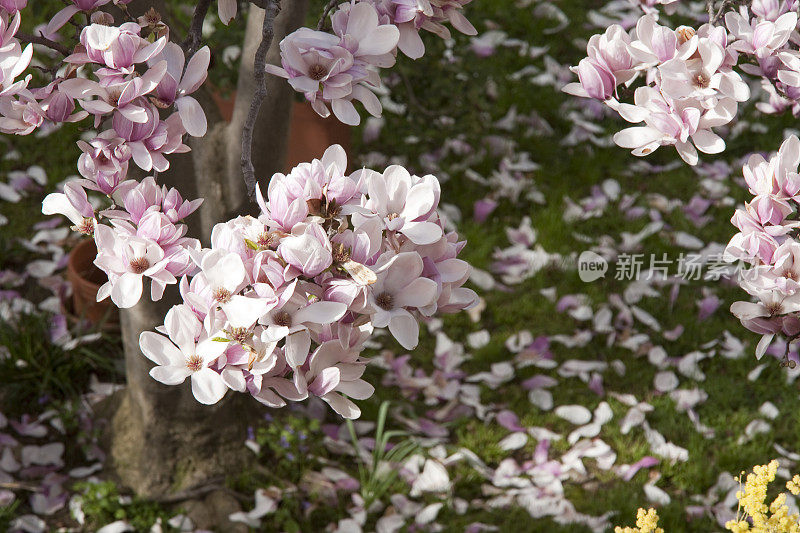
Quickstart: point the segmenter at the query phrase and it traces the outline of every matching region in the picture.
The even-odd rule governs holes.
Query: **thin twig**
[[[397,70],[399,76],[403,82],[407,92],[408,96],[409,103],[419,111],[425,115],[431,117],[436,116],[436,114],[428,109],[420,103],[416,96],[412,85],[410,81],[404,72],[400,69]]]
[[[5,482],[0,484],[0,489],[15,490],[24,490],[32,492],[36,492],[40,490],[39,486],[15,482]]]
[[[709,16],[709,22],[711,25],[715,25],[722,20],[724,14],[729,8],[747,3],[747,0],[724,0],[714,15],[714,0],[707,0],[707,8]]]
[[[254,65],[254,76],[256,88],[242,132],[242,142],[241,165],[243,176],[251,202],[255,202],[256,179],[254,166],[252,160],[252,141],[255,124],[263,101],[267,94],[266,79],[266,58],[274,36],[274,20],[280,9],[280,0],[268,0],[266,7],[262,29],[262,39],[255,54]]]
[[[200,0],[195,8],[191,22],[188,34],[183,44],[186,57],[189,58],[198,50],[200,46],[203,24],[212,0]]]
[[[788,356],[790,349],[791,342],[795,340],[800,337],[800,332],[790,336],[786,340],[786,344],[784,353],[783,358],[780,364],[783,367],[795,368],[797,362],[789,360]]]
[[[330,13],[333,9],[335,7],[342,1],[340,0],[330,0],[326,5],[320,18],[317,25],[317,30],[322,31],[326,24],[327,18]]]
[[[42,45],[58,52],[65,56],[71,55],[72,51],[68,48],[50,39],[46,38],[42,35],[32,35],[20,32],[17,32],[15,36],[20,40],[24,42]]]

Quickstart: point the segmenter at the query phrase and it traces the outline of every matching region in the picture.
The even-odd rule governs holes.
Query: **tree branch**
[[[790,360],[788,356],[790,351],[790,346],[793,341],[800,337],[800,332],[795,334],[787,337],[785,342],[786,342],[784,354],[780,364],[781,367],[788,367],[792,369],[796,368],[796,361]]]
[[[718,10],[714,14],[714,0],[707,0],[706,6],[709,16],[709,23],[712,25],[716,25],[723,17],[727,9],[733,7],[747,3],[747,0],[723,0]]]
[[[241,166],[244,179],[251,202],[255,202],[256,179],[254,166],[252,160],[252,141],[255,124],[263,101],[267,94],[266,81],[266,58],[274,36],[274,20],[280,9],[280,0],[267,0],[267,4],[262,29],[262,39],[255,54],[254,63],[254,76],[256,88],[242,132]]]
[[[325,26],[327,18],[331,11],[339,4],[341,0],[330,0],[326,5],[320,18],[317,25],[317,30],[322,31]]]
[[[199,49],[201,40],[203,22],[206,16],[212,0],[200,0],[195,7],[188,34],[183,44],[187,60]]]
[[[24,42],[42,45],[60,53],[66,57],[67,56],[71,55],[72,51],[68,48],[54,41],[44,37],[43,35],[32,35],[21,32],[17,32],[15,36],[20,40]]]

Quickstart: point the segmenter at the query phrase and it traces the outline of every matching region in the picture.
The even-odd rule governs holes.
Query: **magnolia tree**
[[[73,0],[31,35],[18,31],[29,6],[27,0],[0,0],[0,131],[21,136],[63,122],[79,122],[92,129],[75,150],[79,176],[45,198],[42,212],[68,216],[73,230],[94,239],[98,251],[95,263],[109,277],[96,296],[127,310],[143,300],[159,301],[170,284],[181,298],[162,318],[163,326],[139,333],[140,352],[155,364],[149,372],[154,380],[170,386],[190,381],[193,397],[202,404],[216,404],[230,391],[245,393],[271,408],[317,395],[343,417],[356,418],[361,412],[352,400],[370,398],[375,388],[362,378],[367,360],[361,355],[375,328],[386,328],[406,350],[418,344],[419,319],[466,309],[476,302],[476,294],[463,286],[469,275],[469,264],[457,258],[465,243],[439,217],[440,186],[435,176],[416,176],[397,165],[380,172],[364,168],[348,174],[346,156],[341,146],[331,146],[320,158],[258,183],[251,150],[261,105],[267,99],[268,75],[283,77],[323,116],[333,115],[346,124],[360,123],[354,101],[376,116],[382,107],[374,91],[381,85],[378,69],[392,67],[399,52],[416,59],[425,53],[421,31],[449,38],[448,24],[469,35],[476,32],[460,11],[469,0],[371,0],[328,3],[316,30],[303,27],[280,41],[280,66],[267,65],[279,0],[252,1],[265,13],[253,55],[253,97],[241,128],[241,176],[259,216],[239,216],[212,227],[208,249],[188,233],[186,218],[201,206],[202,199],[185,199],[181,190],[158,183],[174,155],[189,151],[189,137],[202,138],[209,128],[204,110],[196,97],[207,78],[211,55],[201,32],[212,1],[194,1],[189,34],[181,43],[155,8],[135,13],[132,0]],[[237,0],[218,0],[218,17],[226,25],[237,15]],[[40,63],[41,77],[31,75],[34,50]]]
[[[386,327],[407,350],[418,345],[418,317],[465,309],[474,303],[476,294],[462,286],[469,276],[469,265],[456,257],[465,244],[454,232],[446,233],[437,211],[441,189],[435,176],[417,177],[397,165],[378,172],[363,168],[347,176],[346,155],[340,146],[331,146],[320,159],[272,177],[263,196],[243,146],[243,175],[260,208],[260,217],[240,216],[213,228],[210,249],[188,236],[183,219],[199,207],[203,200],[184,200],[178,190],[158,185],[155,175],[136,181],[127,172],[132,164],[147,172],[168,170],[168,155],[188,150],[183,136],[203,136],[207,128],[203,109],[191,95],[206,79],[210,56],[208,46],[194,51],[192,35],[185,49],[169,40],[169,30],[154,11],[120,26],[101,8],[102,0],[67,7],[55,15],[37,41],[50,42],[50,37],[82,10],[89,14],[76,43],[46,88],[30,88],[30,76],[16,81],[31,61],[32,44],[23,49],[15,36],[24,4],[3,2],[5,79],[0,130],[25,135],[45,123],[91,119],[101,130],[91,141],[79,143],[78,170],[83,178],[66,183],[63,193],[52,193],[43,201],[43,213],[67,215],[74,230],[94,237],[99,252],[94,263],[109,276],[97,295],[98,302],[108,297],[120,308],[131,308],[142,298],[144,278],[149,280],[151,300],[160,300],[167,285],[178,284],[183,302],[169,311],[159,332],[141,332],[141,351],[156,364],[149,374],[166,385],[179,385],[189,378],[195,399],[208,405],[218,402],[229,389],[248,394],[274,408],[315,395],[326,401],[341,415],[353,419],[361,412],[349,398],[367,399],[375,389],[361,378],[366,362],[359,356],[374,327]],[[338,118],[353,125],[360,120],[352,101],[361,101],[372,114],[382,110],[372,89],[380,85],[377,68],[392,66],[403,35],[401,50],[416,58],[424,51],[417,31],[424,28],[447,36],[442,20],[453,20],[465,31],[475,31],[458,11],[463,1],[426,4],[364,2],[340,5],[331,15],[333,33],[301,28],[281,42],[283,68],[264,65],[264,71],[282,75],[325,116],[329,102]],[[219,16],[226,24],[236,13],[236,2],[219,1]],[[210,2],[201,2],[194,16],[202,20]],[[88,196],[99,192],[107,204],[97,207]],[[275,15],[276,3],[267,3],[268,18]],[[253,103],[254,115],[264,94],[258,94]]]
[[[800,116],[800,35],[797,30],[799,4],[796,0],[708,1],[700,12],[691,10],[700,4],[670,0],[630,0],[643,8],[641,16],[629,32],[619,25],[610,25],[603,35],[595,35],[588,41],[587,56],[573,69],[580,81],[566,85],[563,90],[573,95],[600,100],[624,120],[636,124],[613,135],[614,143],[643,157],[663,146],[673,146],[686,164],[697,165],[699,151],[710,155],[724,152],[725,140],[712,129],[730,124],[737,116],[739,103],[751,100],[751,87],[760,95],[755,108],[766,114],[789,112]],[[758,301],[734,302],[730,310],[749,330],[763,335],[755,354],[760,358],[778,334],[786,338],[783,365],[796,365],[788,359],[789,343],[800,336],[800,244],[796,237],[799,224],[794,218],[800,198],[800,140],[791,135],[770,159],[752,154],[742,169],[752,200],[736,211],[731,221],[739,230],[725,249],[726,261],[741,261],[750,267],[739,270],[739,285]],[[700,22],[695,26],[666,26],[661,8],[668,14],[682,8]]]

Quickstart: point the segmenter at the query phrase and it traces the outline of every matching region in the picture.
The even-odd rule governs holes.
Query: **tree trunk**
[[[241,469],[248,457],[242,444],[246,437],[246,426],[257,419],[257,402],[248,396],[231,392],[215,406],[204,406],[195,400],[187,382],[180,386],[163,386],[148,375],[152,363],[140,352],[138,339],[141,332],[151,330],[162,323],[167,310],[178,301],[176,287],[169,287],[162,301],[150,302],[145,296],[134,308],[121,311],[121,319],[127,387],[115,400],[108,443],[110,464],[122,483],[140,495],[153,496],[179,491],[206,483]],[[158,177],[158,182],[177,188],[185,198],[204,197],[204,205],[189,219],[189,234],[198,237],[207,245],[213,224],[226,219],[246,206],[246,193],[239,164],[241,149],[241,130],[253,92],[253,52],[260,41],[264,10],[250,5],[237,92],[237,101],[231,123],[223,122],[208,93],[197,95],[209,118],[209,132],[203,139],[189,139],[190,153],[170,157],[170,169]],[[268,83],[269,92],[260,113],[255,133],[253,152],[257,176],[264,178],[282,169],[286,151],[291,106],[292,90],[284,80],[270,76]],[[275,21],[275,36],[269,55],[271,63],[277,61],[279,40],[302,24],[307,7],[307,0],[284,0],[282,9]],[[130,5],[132,13],[144,12],[140,5],[163,7],[159,0]]]

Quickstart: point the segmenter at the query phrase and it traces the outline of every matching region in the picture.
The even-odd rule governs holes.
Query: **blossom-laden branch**
[[[378,0],[365,0],[350,2],[329,0],[316,29],[301,28],[289,35],[280,43],[281,55],[281,66],[267,65],[268,72],[287,79],[295,90],[304,93],[305,98],[320,116],[327,117],[332,113],[340,121],[349,125],[358,125],[361,118],[353,103],[357,100],[372,116],[379,117],[383,106],[374,91],[381,86],[378,69],[394,66],[398,50],[413,60],[421,57],[426,50],[420,34],[423,29],[447,40],[452,36],[446,22],[465,35],[476,35],[477,31],[462,13],[462,8],[472,0],[461,0],[405,2],[385,2]],[[322,31],[328,17],[331,23],[332,33]]]
[[[375,388],[361,378],[367,361],[360,356],[375,327],[386,327],[404,348],[411,350],[419,343],[419,318],[470,308],[478,300],[474,292],[462,286],[469,278],[470,265],[456,258],[465,244],[455,232],[446,232],[438,211],[441,188],[435,176],[414,176],[397,165],[380,172],[362,169],[346,176],[347,158],[341,146],[331,146],[320,159],[302,164],[287,175],[274,174],[265,197],[259,191],[251,158],[253,129],[266,94],[266,72],[280,71],[293,87],[319,92],[318,112],[330,103],[336,115],[351,124],[359,120],[351,99],[361,100],[372,114],[381,109],[376,96],[364,85],[379,86],[376,68],[393,64],[402,24],[411,40],[406,54],[421,55],[417,24],[439,33],[446,18],[466,32],[474,31],[457,10],[469,0],[455,0],[390,16],[368,1],[341,4],[332,19],[335,35],[302,28],[281,50],[291,54],[281,59],[287,70],[265,66],[280,0],[266,0],[261,42],[254,57],[255,92],[242,134],[242,169],[249,195],[260,207],[259,217],[239,217],[214,226],[210,249],[188,236],[185,218],[199,207],[203,199],[184,200],[179,191],[157,184],[158,173],[169,169],[168,155],[188,151],[184,136],[202,137],[208,129],[202,106],[191,96],[205,82],[211,54],[208,46],[199,48],[202,23],[211,2],[198,1],[184,48],[173,42],[155,9],[136,21],[115,25],[112,15],[96,10],[113,0],[74,0],[51,19],[42,37],[60,33],[80,12],[92,22],[81,29],[71,52],[59,63],[70,76],[57,75],[45,87],[31,87],[33,77],[24,73],[31,63],[33,45],[22,46],[16,35],[27,0],[0,0],[0,80],[0,133],[28,135],[44,124],[82,121],[91,117],[100,134],[79,142],[78,177],[43,199],[42,212],[67,216],[74,230],[94,238],[99,253],[93,263],[109,277],[96,296],[101,300],[108,297],[121,309],[137,305],[148,285],[150,300],[161,300],[166,286],[179,284],[183,302],[169,310],[159,331],[140,335],[140,351],[156,364],[149,374],[158,381],[173,386],[189,380],[196,400],[209,405],[218,401],[230,390],[249,394],[267,406],[278,407],[316,395],[346,419],[361,414],[351,399],[367,399]],[[220,21],[227,24],[237,13],[237,0],[218,0]],[[151,174],[139,181],[128,175],[132,164]],[[341,72],[340,81],[356,80],[337,87],[332,77]],[[306,70],[300,72],[292,61],[299,60]]]
[[[255,125],[262,103],[267,94],[266,79],[266,58],[274,36],[274,20],[280,9],[279,0],[269,0],[266,6],[262,30],[262,38],[255,54],[254,63],[254,76],[256,88],[242,132],[241,167],[249,198],[254,203],[256,199],[256,184],[255,171],[252,159],[252,142]]]
[[[654,11],[657,4],[668,6],[677,0],[646,0],[646,13],[637,21],[635,30],[628,32],[619,24],[610,25],[604,33],[590,37],[586,56],[572,69],[579,82],[567,84],[562,90],[573,95],[597,99],[635,125],[613,135],[614,143],[644,157],[663,146],[673,146],[684,161],[693,166],[699,163],[698,151],[714,155],[726,149],[725,140],[712,129],[728,125],[737,118],[738,104],[750,100],[752,85],[742,75],[748,75],[758,82],[769,99],[754,104],[761,113],[774,114],[790,111],[800,117],[800,53],[796,48],[799,3],[795,0],[706,0],[709,24],[670,28]],[[743,177],[753,198],[737,209],[731,221],[739,230],[727,245],[723,259],[752,265],[739,271],[738,283],[752,299],[733,303],[729,311],[748,329],[762,336],[754,352],[759,360],[766,352],[781,358],[782,367],[796,368],[796,362],[789,359],[790,345],[800,337],[800,240],[797,235],[800,206],[800,139],[792,134],[769,159],[759,154],[751,155],[743,167]],[[777,336],[786,339],[783,347],[770,347]],[[633,89],[633,103],[625,101]]]

